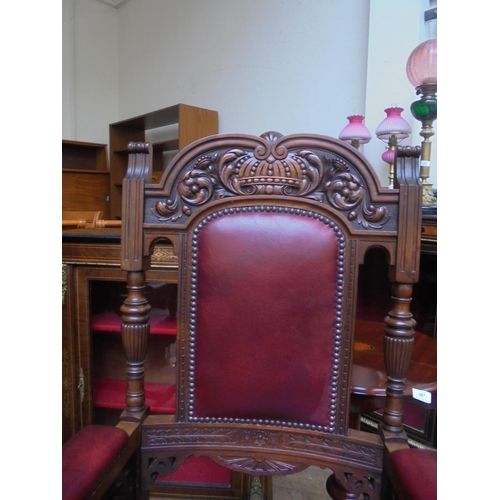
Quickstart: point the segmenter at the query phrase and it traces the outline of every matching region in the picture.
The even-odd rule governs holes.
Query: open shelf
[[[157,182],[173,157],[174,153],[201,138],[218,133],[218,112],[184,104],[178,104],[115,123],[109,124],[110,170],[110,187],[111,219],[121,219],[122,187],[122,181],[126,175],[128,162],[128,151],[127,146],[129,142],[151,142],[153,147],[152,170],[154,174],[153,182]]]
[[[94,406],[98,408],[115,409],[125,409],[126,393],[127,384],[125,380],[107,379],[94,379]],[[171,414],[175,413],[175,385],[165,384],[151,383],[145,382],[145,404],[150,407],[151,413],[158,413]]]
[[[77,141],[62,140],[62,168],[70,170],[91,171],[96,171],[107,172],[109,169],[107,151],[107,144],[101,144]]]
[[[150,334],[176,336],[176,331],[177,327],[176,322],[176,318],[168,315],[169,314],[167,310],[153,308],[150,312]],[[109,332],[121,332],[121,317],[116,311],[106,310],[94,315],[91,320],[92,331]]]

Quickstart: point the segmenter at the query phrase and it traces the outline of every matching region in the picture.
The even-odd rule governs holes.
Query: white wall
[[[62,139],[76,139],[75,126],[75,72],[74,68],[75,64],[74,57],[74,17],[73,0],[62,0],[62,69],[61,73],[62,79],[61,85],[62,89]]]
[[[62,0],[63,28],[62,34],[63,60],[62,82],[63,86],[63,116],[62,127],[63,139],[68,139],[101,143],[109,143],[109,123],[117,120],[119,99],[118,86],[118,10],[94,0]]]
[[[220,133],[239,132],[259,135],[268,130],[276,130],[284,134],[305,131],[337,136],[349,111],[356,106],[364,108],[369,0],[355,0],[349,3],[342,0],[218,0],[214,1],[190,0],[132,0],[120,9],[120,117],[125,118],[181,102],[217,110],[220,118]]]
[[[363,113],[373,136],[372,142],[364,147],[364,153],[375,168],[383,185],[387,185],[387,165],[380,158],[385,145],[375,137],[375,128],[385,116],[383,109],[395,103],[405,108],[405,118],[417,128],[410,144],[419,144],[419,122],[415,122],[408,110],[416,95],[405,75],[406,58],[422,37],[421,12],[428,7],[428,0],[351,0],[131,0],[117,10],[94,0],[62,0],[74,10],[72,29],[74,37],[68,41],[70,29],[62,29],[69,46],[73,44],[74,54],[63,59],[63,116],[63,129],[70,139],[108,143],[108,124],[181,102],[219,111],[219,132],[240,132],[258,135],[269,130],[276,130],[284,134],[306,132],[337,136],[347,122],[346,117],[356,112]],[[63,10],[63,23],[71,24],[70,16]],[[434,175],[435,168],[431,167],[431,183]]]

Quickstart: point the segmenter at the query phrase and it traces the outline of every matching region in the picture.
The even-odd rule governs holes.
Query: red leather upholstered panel
[[[411,500],[437,500],[437,452],[432,450],[416,449],[402,449],[391,453],[390,457],[397,475],[401,484]]]
[[[97,486],[100,479],[121,453],[127,443],[128,435],[124,430],[112,426],[92,425],[83,429],[67,441],[62,448],[62,500],[82,500]]]
[[[312,217],[287,213],[252,212],[225,215],[208,222],[199,233],[198,254],[195,358],[194,417],[204,419],[211,417],[280,421],[325,426],[329,425],[334,346],[335,308],[338,291],[338,271],[339,237],[333,229],[323,222]]]

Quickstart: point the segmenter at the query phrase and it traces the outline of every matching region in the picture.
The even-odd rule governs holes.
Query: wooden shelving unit
[[[102,144],[76,141],[66,140],[62,140],[62,163],[63,169],[68,170],[102,171],[107,172],[109,169],[107,151],[107,144]]]
[[[169,162],[175,153],[196,140],[206,136],[218,133],[218,112],[183,104],[179,104],[115,123],[109,125],[110,163],[110,175],[111,211],[110,215],[112,219],[121,219],[122,181],[126,174],[128,159],[127,144],[132,141],[137,142],[150,141],[153,145],[153,181],[158,181]]]
[[[107,145],[103,144],[64,140],[62,140],[62,211],[75,212],[91,212],[102,211],[104,220],[110,217],[110,175],[108,162]]]

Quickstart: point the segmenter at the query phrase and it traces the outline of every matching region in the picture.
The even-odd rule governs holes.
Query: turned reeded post
[[[144,295],[145,281],[145,272],[127,272],[127,283],[128,295],[121,307],[122,317],[122,339],[126,355],[127,390],[126,403],[128,412],[138,412],[143,410],[145,406],[144,382],[146,349],[149,332],[149,312],[151,308]]]
[[[385,320],[386,324],[384,344],[387,379],[387,401],[383,417],[383,425],[386,430],[393,432],[402,432],[403,420],[403,396],[406,374],[410,364],[414,340],[414,327],[416,323],[410,311],[410,307],[413,284],[393,283],[392,288],[392,308]]]
[[[126,413],[134,415],[134,418],[139,418],[139,413],[145,409],[145,401],[144,382],[146,349],[149,332],[149,312],[151,308],[144,295],[145,281],[145,272],[149,267],[149,258],[143,255],[143,241],[142,226],[144,214],[144,184],[151,181],[150,159],[152,155],[152,146],[148,143],[128,143],[129,154],[127,175],[123,182],[121,254],[121,268],[127,272],[127,284],[128,294],[121,308],[122,316],[122,340],[126,355],[126,372],[127,380]]]
[[[400,210],[398,216],[398,242],[395,262],[390,269],[389,276],[392,283],[392,308],[385,319],[386,325],[384,343],[384,351],[387,376],[387,395],[382,424],[383,430],[396,436],[403,435],[403,406],[406,375],[409,368],[413,350],[415,321],[410,310],[413,286],[418,280],[420,255],[421,203],[422,197],[419,179],[419,164],[420,148],[407,148],[397,148],[397,164],[396,187],[399,191],[400,201]]]

